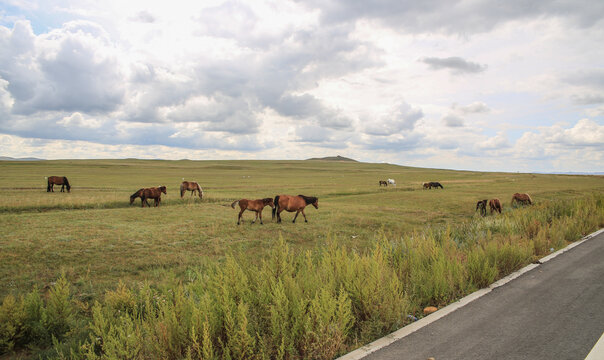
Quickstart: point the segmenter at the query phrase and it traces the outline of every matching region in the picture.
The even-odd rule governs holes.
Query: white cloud
[[[17,2],[2,14],[0,31],[0,133],[18,135],[55,155],[71,146],[101,153],[132,151],[131,157],[155,153],[154,146],[181,154],[181,149],[193,149],[190,156],[296,158],[325,155],[334,149],[366,161],[380,160],[424,166],[484,169],[519,169],[591,166],[581,160],[585,153],[601,160],[602,76],[604,6],[598,2],[564,3],[540,0],[527,6],[513,2],[494,8],[488,1],[415,3],[390,1],[378,4],[355,4],[339,0],[324,2],[215,0],[178,5],[162,2],[134,1],[81,2],[76,0],[57,7],[53,2]],[[8,152],[6,145],[0,143],[0,152]],[[33,145],[23,148],[38,151]]]

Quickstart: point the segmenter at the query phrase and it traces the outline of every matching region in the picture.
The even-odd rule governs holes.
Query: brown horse
[[[245,210],[254,211],[256,214],[256,218],[252,221],[252,225],[260,216],[260,224],[263,224],[262,219],[262,212],[265,206],[269,206],[274,209],[275,207],[273,199],[269,198],[262,199],[252,200],[245,199],[241,199],[233,202],[230,207],[235,208],[235,204],[238,204],[240,208],[240,213],[239,211],[237,225],[239,225],[242,220],[242,215]]]
[[[383,185],[387,187],[388,186],[388,182],[383,180],[379,180],[379,186],[381,187]]]
[[[476,205],[476,211],[480,210],[480,213],[482,216],[486,216],[487,212],[486,207],[487,203],[487,199],[483,199],[485,200],[478,201]]]
[[[140,190],[141,204],[143,208],[145,204],[149,207],[150,206],[146,199],[154,199],[154,207],[158,207],[161,201],[161,193],[167,194],[166,187],[164,186],[158,186],[160,187],[145,188]],[[138,192],[131,196],[131,203],[133,200],[133,198]]]
[[[496,198],[489,200],[489,206],[491,215],[495,211],[499,212],[501,215],[502,211],[502,205],[499,199]],[[486,208],[485,211],[486,213]]]
[[[64,189],[67,188],[67,192],[70,192],[71,187],[67,178],[65,177],[55,176],[51,176],[47,178],[47,192],[54,192],[54,185],[61,185],[61,192],[64,192]]]
[[[197,182],[183,181],[180,187],[180,191],[181,197],[182,199],[186,191],[191,191],[191,196],[192,196],[197,192],[198,192],[199,198],[202,199],[203,195],[203,191],[199,184]]]
[[[515,202],[525,205],[523,204],[527,204],[531,205],[533,204],[531,197],[530,198],[529,194],[523,193],[515,193],[513,196],[511,203],[512,207],[514,205],[514,201]]]
[[[277,215],[277,222],[281,224],[281,218],[280,213],[284,210],[291,212],[297,212],[292,222],[294,223],[299,213],[301,212],[305,218],[305,222],[308,222],[305,215],[304,210],[305,207],[310,204],[314,206],[318,210],[318,197],[310,197],[302,195],[295,196],[285,195],[277,195],[274,200],[275,207],[272,212],[273,220]]]

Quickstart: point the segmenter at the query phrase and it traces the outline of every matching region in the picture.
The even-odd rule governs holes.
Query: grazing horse
[[[235,208],[235,205],[238,204],[240,208],[240,213],[239,211],[237,225],[239,225],[242,220],[242,215],[245,210],[255,211],[257,217],[252,221],[252,225],[260,217],[260,224],[263,224],[262,219],[262,212],[265,206],[269,206],[274,209],[275,207],[274,202],[272,198],[266,198],[262,199],[252,200],[245,199],[241,199],[233,202],[230,207]]]
[[[387,187],[388,186],[388,182],[383,180],[379,180],[379,186],[381,187],[382,185]]]
[[[63,176],[64,177],[56,176],[51,176],[47,178],[47,192],[54,192],[54,185],[62,185],[60,191],[63,192],[65,188],[67,188],[67,192],[70,192],[71,187],[67,178]]]
[[[197,182],[183,181],[180,187],[180,194],[182,199],[186,191],[191,191],[191,196],[192,196],[197,192],[198,192],[199,198],[202,199],[203,195],[203,191],[199,184]]]
[[[485,200],[478,201],[476,205],[476,210],[474,211],[480,210],[480,212],[481,216],[486,216],[487,212],[486,207],[487,203],[487,199],[483,199]]]
[[[521,204],[527,204],[532,205],[533,203],[531,197],[528,195],[530,194],[522,193],[515,193],[513,196],[511,203],[512,207],[514,204],[514,202],[517,202]]]
[[[502,205],[499,199],[496,198],[489,200],[489,206],[491,215],[495,211],[499,212],[501,215],[502,211]],[[486,208],[485,211],[486,213]]]
[[[164,186],[160,186],[158,187],[146,188],[142,189],[141,198],[141,204],[143,208],[145,204],[149,207],[150,207],[149,203],[147,201],[148,198],[154,199],[154,207],[158,207],[161,201],[161,193],[167,194],[166,187]]]
[[[395,187],[396,187],[396,183],[394,179],[389,179],[391,178],[387,179],[388,184],[390,184],[394,186]]]
[[[305,215],[304,210],[305,207],[310,204],[314,206],[318,210],[318,197],[310,197],[302,195],[295,196],[285,195],[277,195],[274,200],[275,206],[272,211],[273,220],[277,215],[277,222],[281,224],[281,218],[280,213],[284,210],[291,212],[297,212],[292,222],[294,223],[299,213],[301,212],[305,218],[305,222],[308,222]]]
[[[444,188],[441,183],[437,182],[430,182],[431,187],[437,188],[440,187],[441,189],[445,189]]]

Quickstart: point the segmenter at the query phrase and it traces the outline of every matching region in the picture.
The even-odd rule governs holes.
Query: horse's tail
[[[180,195],[182,199],[183,196],[185,191],[184,186],[184,184],[181,184],[180,187]]]
[[[63,177],[63,181],[66,186],[68,192],[70,192],[70,189],[71,187],[67,178],[65,177]]]
[[[528,199],[529,204],[532,205],[533,203],[531,198],[529,194],[526,194],[526,195]]]
[[[279,195],[277,195],[274,199],[274,203],[275,207],[272,210],[272,218],[274,219],[276,215],[279,208]]]
[[[234,210],[236,204],[238,204],[240,200],[237,200],[235,201],[231,204],[231,206]]]
[[[44,178],[47,180],[47,192],[50,192],[51,190],[51,182],[49,178],[47,177]]]
[[[199,198],[202,199],[203,197],[203,191],[200,185],[197,182],[197,189],[199,194]]]

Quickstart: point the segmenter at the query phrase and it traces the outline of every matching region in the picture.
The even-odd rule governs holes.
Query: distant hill
[[[340,156],[341,155],[336,155],[338,156],[331,156],[320,158],[311,158],[306,160],[313,160],[332,161],[342,161],[355,162],[359,162],[356,160],[352,159]]]
[[[14,158],[10,157],[0,156],[0,161],[39,161],[44,159],[42,159],[29,157],[25,158]]]

